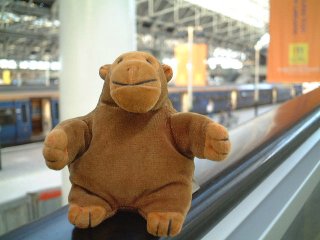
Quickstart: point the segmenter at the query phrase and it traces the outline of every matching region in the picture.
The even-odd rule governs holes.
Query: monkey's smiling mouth
[[[112,81],[113,84],[121,86],[134,86],[141,85],[152,82],[156,82],[158,80],[154,79],[148,79],[150,80],[146,80],[135,83],[124,83],[116,81]]]

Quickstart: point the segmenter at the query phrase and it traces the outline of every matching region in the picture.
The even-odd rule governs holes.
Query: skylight
[[[216,12],[234,19],[248,24],[255,27],[259,28],[263,28],[269,21],[269,0],[222,0],[224,1],[218,0],[185,0],[191,3],[207,9]]]

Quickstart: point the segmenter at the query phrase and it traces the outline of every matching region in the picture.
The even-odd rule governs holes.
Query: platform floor
[[[0,204],[6,202],[10,201],[23,196],[29,192],[34,192],[54,187],[62,186],[62,179],[61,172],[48,169],[45,164],[41,149],[43,144],[42,142],[10,147],[1,149],[2,161],[2,170],[0,170]],[[212,115],[212,119],[219,122],[223,120],[227,123],[229,128],[233,128],[255,117],[254,114],[254,109],[244,109],[242,110],[236,111],[231,114],[231,118],[227,116],[224,117],[218,114]],[[268,106],[259,107],[258,113],[261,114],[274,108],[278,105],[266,105]]]
[[[32,143],[13,147],[9,147],[1,149],[2,167],[0,171],[0,204],[6,202],[10,201],[23,196],[29,192],[35,192],[49,188],[61,186],[62,183],[61,172],[51,170],[46,167],[41,151],[43,143]]]

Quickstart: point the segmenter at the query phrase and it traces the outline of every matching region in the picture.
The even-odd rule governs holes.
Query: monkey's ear
[[[110,66],[112,64],[108,64],[101,66],[99,70],[99,74],[102,79],[105,80],[106,77],[109,72]]]
[[[162,64],[162,67],[166,77],[168,83],[170,81],[173,75],[173,72],[171,67],[165,64]]]

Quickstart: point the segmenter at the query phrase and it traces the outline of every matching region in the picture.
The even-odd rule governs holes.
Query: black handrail
[[[200,185],[200,190],[194,194],[191,208],[181,233],[174,239],[199,239],[204,235],[232,208],[280,164],[320,126],[320,87],[312,92],[289,101],[283,104],[273,111],[263,115],[231,132],[230,136],[233,143],[233,150],[228,161],[217,165],[208,161],[196,160],[196,178]],[[67,206],[56,212],[33,223],[29,224],[3,236],[0,240],[25,240],[44,239],[48,240],[59,239],[122,239],[160,239],[146,233],[146,221],[136,213],[128,213],[122,212],[105,221],[96,228],[88,229],[76,229],[67,221]]]

